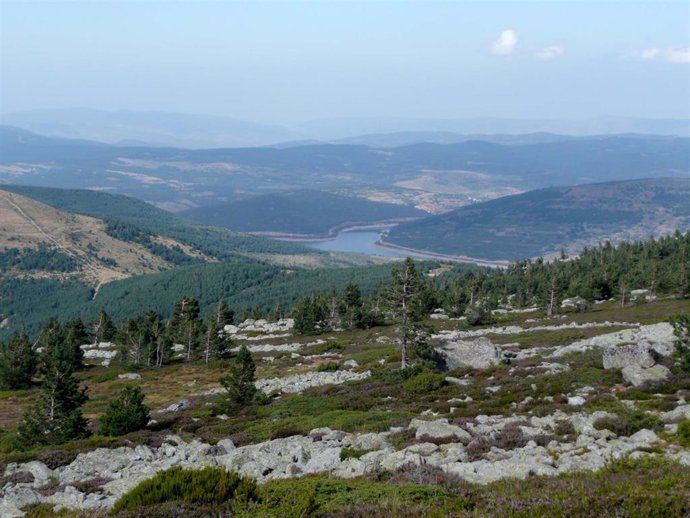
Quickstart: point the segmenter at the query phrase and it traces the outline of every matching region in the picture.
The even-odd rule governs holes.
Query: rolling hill
[[[420,143],[396,147],[374,147],[345,144],[315,144],[278,148],[189,149],[150,147],[125,147],[39,136],[26,131],[5,126],[0,128],[0,183],[65,188],[81,188],[130,195],[174,212],[214,206],[262,194],[311,189],[362,196],[372,200],[402,203],[436,212],[527,190],[562,185],[641,178],[686,177],[690,171],[690,138],[633,135],[573,138],[505,144],[477,140],[446,144]]]
[[[564,249],[570,254],[577,254],[582,248],[607,240],[614,242],[635,240],[671,233],[677,229],[683,231],[690,228],[690,179],[648,179],[580,185],[575,187],[556,187],[532,191],[461,208],[447,213],[400,225],[392,229],[386,239],[387,243],[408,248],[436,253],[494,260],[515,260],[552,254]]]
[[[2,276],[14,275],[19,272],[41,278],[77,278],[89,284],[99,285],[118,279],[170,269],[179,264],[205,261],[209,258],[180,242],[149,233],[146,241],[135,242],[118,238],[112,233],[107,222],[93,217],[65,212],[27,197],[0,189],[0,258],[4,259],[0,272]]]
[[[405,205],[375,202],[360,198],[342,196],[322,191],[308,190],[301,190],[292,192],[262,195],[217,206],[203,207],[183,212],[181,215],[199,223],[224,227],[235,231],[272,233],[313,236],[325,236],[334,234],[337,230],[350,226],[397,222],[402,220],[422,217],[427,213]]]

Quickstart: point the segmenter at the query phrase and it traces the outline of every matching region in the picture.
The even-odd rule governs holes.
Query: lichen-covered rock
[[[471,341],[449,341],[442,345],[435,348],[444,360],[448,369],[452,370],[465,367],[469,367],[477,369],[484,369],[499,364],[502,359],[502,354],[501,349],[494,344],[489,339],[481,337]]]
[[[166,407],[159,409],[157,413],[161,414],[173,412],[177,412],[184,409],[189,408],[191,404],[188,399],[183,399]]]
[[[603,352],[603,365],[604,369],[622,369],[629,366],[634,365],[644,368],[652,367],[656,362],[655,353],[650,344],[644,343],[628,344],[606,347]]]
[[[118,379],[123,380],[141,380],[142,378],[140,374],[136,373],[124,373],[118,375]]]
[[[410,423],[408,428],[415,431],[415,436],[417,439],[426,437],[434,439],[450,439],[454,438],[458,440],[467,440],[471,439],[471,435],[466,431],[458,426],[450,424],[447,419],[440,419],[432,421],[428,421],[419,419],[413,419]]]
[[[359,381],[367,378],[371,375],[371,371],[367,371],[359,373],[348,371],[337,371],[333,372],[309,372],[281,378],[260,379],[256,383],[257,388],[267,394],[279,392],[290,393],[298,393],[312,387],[334,384],[341,384],[350,381]]]
[[[671,373],[667,367],[658,364],[648,368],[644,368],[637,365],[631,365],[622,369],[622,374],[625,381],[636,387],[643,385],[649,382],[653,382],[664,381],[668,379]]]

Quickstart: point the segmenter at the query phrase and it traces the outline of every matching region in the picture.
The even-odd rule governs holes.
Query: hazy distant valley
[[[328,237],[347,227],[401,225],[389,232],[385,242],[430,253],[498,260],[549,255],[563,248],[571,255],[608,237],[615,241],[664,234],[687,226],[687,208],[683,197],[690,174],[690,138],[653,135],[611,135],[580,137],[549,134],[477,136],[478,140],[443,143],[415,142],[391,147],[383,144],[401,140],[401,133],[348,139],[356,144],[301,144],[273,147],[199,149],[109,145],[96,142],[43,136],[5,125],[0,131],[0,184],[84,189],[132,196],[193,221],[236,231],[297,238]],[[597,187],[577,189],[579,196],[561,198],[555,206],[552,195],[566,191],[532,191],[545,188],[607,182],[622,182],[635,179],[649,179],[649,184],[610,184],[603,195]],[[423,132],[404,134],[406,139],[423,139],[433,134]],[[558,217],[548,212],[547,205],[558,212]],[[677,178],[671,184],[662,178]]]

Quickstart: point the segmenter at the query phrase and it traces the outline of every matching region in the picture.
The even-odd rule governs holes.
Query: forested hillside
[[[614,242],[630,241],[663,235],[678,229],[684,232],[690,227],[690,179],[664,179],[660,180],[639,180],[543,189],[468,206],[422,220],[399,225],[391,230],[385,242],[417,250],[495,260],[516,260],[558,253],[562,248],[572,255],[606,240]]]
[[[265,232],[321,236],[331,235],[339,229],[350,226],[392,222],[424,216],[426,213],[409,206],[397,204],[374,202],[361,198],[336,195],[323,191],[302,190],[292,192],[271,194],[253,197],[221,205],[202,207],[183,212],[183,216],[200,223],[222,227],[241,232]]]
[[[296,244],[229,232],[223,229],[193,224],[168,212],[135,198],[121,195],[80,189],[61,189],[13,185],[3,185],[2,189],[24,195],[63,211],[91,216],[96,218],[127,223],[147,232],[157,234],[179,240],[211,256],[219,259],[245,253],[282,254],[316,254],[320,252]]]
[[[341,290],[349,283],[360,284],[365,294],[373,294],[390,275],[391,265],[343,268],[286,269],[260,262],[249,262],[243,259],[231,259],[224,262],[187,266],[159,274],[139,276],[120,282],[108,283],[100,289],[97,297],[93,300],[93,287],[74,281],[67,282],[39,279],[12,279],[0,280],[0,320],[8,318],[7,329],[18,329],[24,326],[30,331],[34,331],[40,323],[52,317],[64,320],[80,316],[85,319],[91,318],[104,307],[117,320],[151,309],[161,316],[168,315],[175,301],[184,296],[196,297],[200,302],[202,313],[206,314],[219,299],[225,299],[238,315],[269,316],[278,305],[286,314],[295,302],[308,294]]]

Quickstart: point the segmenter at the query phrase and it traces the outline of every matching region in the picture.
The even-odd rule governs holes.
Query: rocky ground
[[[394,329],[384,328],[363,332],[338,332],[316,339],[290,336],[291,321],[270,324],[257,320],[225,330],[239,343],[247,343],[257,360],[259,377],[257,387],[272,398],[268,404],[236,416],[217,412],[213,403],[223,396],[214,373],[203,380],[201,367],[186,384],[186,398],[167,401],[159,394],[149,431],[118,442],[81,444],[58,460],[39,450],[31,458],[6,455],[0,493],[0,517],[22,516],[28,505],[47,504],[56,512],[62,509],[93,512],[105,510],[135,485],[170,467],[221,466],[250,476],[261,482],[320,474],[342,479],[357,479],[385,472],[393,473],[409,465],[431,466],[470,484],[488,485],[504,479],[527,479],[601,470],[615,459],[661,458],[690,468],[690,449],[677,436],[678,424],[690,418],[690,376],[675,365],[672,326],[662,321],[670,303],[661,301],[623,311],[604,307],[589,318],[576,313],[550,320],[535,314],[502,314],[500,324],[470,330],[460,321],[435,317],[433,343],[449,370],[442,373],[416,371],[409,376],[400,375]],[[137,382],[153,393],[157,372],[119,372],[106,382],[96,381],[106,367],[97,367],[85,381],[92,392],[106,391],[105,383],[118,387]]]

